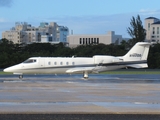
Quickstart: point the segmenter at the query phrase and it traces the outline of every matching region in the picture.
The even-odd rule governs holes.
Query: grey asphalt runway
[[[152,114],[160,114],[160,75],[111,75],[95,74],[91,74],[89,80],[84,80],[81,75],[77,74],[75,75],[26,75],[21,81],[18,76],[12,75],[0,75],[0,113],[119,113],[119,114],[123,113],[128,114],[132,113],[137,114],[145,113]]]

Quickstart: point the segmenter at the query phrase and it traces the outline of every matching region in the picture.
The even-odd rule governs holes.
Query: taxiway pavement
[[[82,75],[76,74],[78,75],[56,75],[58,76],[50,75],[27,75],[21,80],[19,80],[18,76],[10,75],[0,75],[0,113],[66,113],[93,113],[122,114],[160,114],[160,75],[114,75],[94,74],[90,75],[88,80],[83,80]]]

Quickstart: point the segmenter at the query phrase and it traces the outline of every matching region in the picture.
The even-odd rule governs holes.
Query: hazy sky
[[[39,26],[39,22],[55,22],[59,25],[67,26],[71,31],[72,29],[74,34],[106,34],[107,31],[114,31],[118,34],[123,35],[123,37],[129,37],[125,29],[130,26],[130,20],[132,16],[136,17],[139,14],[143,22],[145,18],[152,16],[160,19],[160,0],[0,0],[0,39],[2,31],[6,31],[15,26],[15,22],[26,22],[35,26]]]

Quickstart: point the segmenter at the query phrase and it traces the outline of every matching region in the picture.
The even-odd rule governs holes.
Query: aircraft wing
[[[93,71],[95,67],[79,67],[77,68],[68,69],[66,72],[67,73],[71,73],[82,72],[89,71],[87,72],[92,72]]]

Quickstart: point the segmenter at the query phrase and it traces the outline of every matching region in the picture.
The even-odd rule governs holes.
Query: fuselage
[[[35,74],[42,73],[61,74],[68,73],[67,70],[73,69],[76,68],[80,69],[89,68],[94,69],[99,72],[105,71],[108,70],[112,70],[122,68],[125,66],[123,65],[115,65],[113,66],[109,65],[107,66],[98,64],[110,64],[114,62],[116,62],[116,60],[120,60],[121,59],[111,56],[95,56],[91,57],[33,57],[19,64],[12,66],[8,68],[4,69],[4,72],[12,72],[15,74],[22,74],[31,73]],[[83,73],[83,69],[81,72],[81,70],[79,71],[73,73]]]

